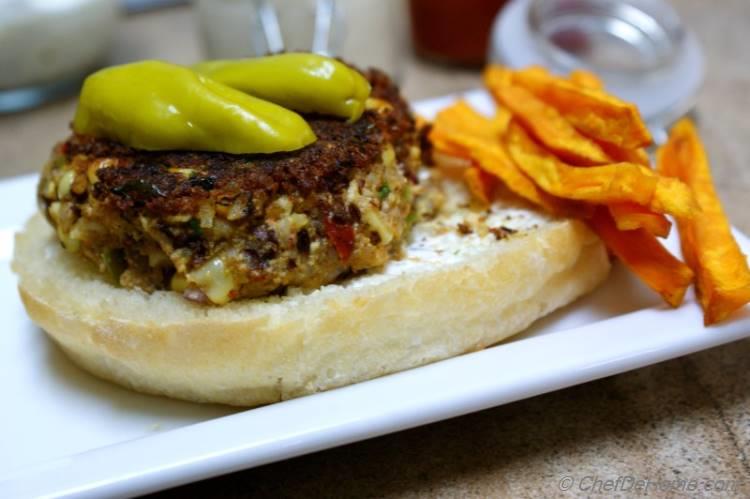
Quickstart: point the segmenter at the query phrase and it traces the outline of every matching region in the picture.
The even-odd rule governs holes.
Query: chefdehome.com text
[[[565,475],[560,478],[557,485],[560,491],[585,492],[595,494],[605,494],[613,492],[629,492],[645,494],[652,493],[679,492],[711,492],[734,493],[738,492],[743,484],[741,480],[709,478],[708,477],[690,478],[659,479],[629,475],[618,476],[613,478],[594,475],[579,476]]]

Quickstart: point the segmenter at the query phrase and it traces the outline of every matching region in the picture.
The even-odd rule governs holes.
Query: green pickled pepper
[[[369,97],[371,89],[369,82],[362,74],[343,63],[332,58],[310,53],[286,53],[259,58],[207,61],[194,65],[193,69],[233,88],[299,112],[327,114],[345,118],[352,122],[358,120],[365,108],[365,101]]]
[[[188,150],[217,151],[237,154],[250,153],[268,153],[297,150],[315,141],[315,134],[303,118],[293,111],[235,89],[181,66],[158,61],[143,61],[103,69],[89,76],[84,83],[72,127],[76,133],[112,139],[135,148],[150,150]]]

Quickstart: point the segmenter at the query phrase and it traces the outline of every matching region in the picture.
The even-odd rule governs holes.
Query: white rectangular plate
[[[726,323],[707,329],[702,326],[702,312],[691,296],[678,310],[665,309],[659,298],[617,265],[602,289],[538,322],[529,331],[496,347],[340,389],[246,411],[216,406],[203,406],[133,393],[94,378],[74,367],[27,317],[20,302],[8,264],[12,255],[13,233],[35,209],[35,175],[0,182],[0,316],[3,322],[0,338],[0,381],[5,401],[0,416],[0,497],[96,497],[140,494],[352,442],[464,414],[607,376],[750,336],[750,311],[747,307]],[[427,117],[456,98],[448,97],[420,103],[416,109]],[[482,92],[471,92],[467,98],[480,109],[491,110],[491,103]],[[736,233],[745,254],[750,252],[750,240]],[[675,238],[667,242],[676,249]]]

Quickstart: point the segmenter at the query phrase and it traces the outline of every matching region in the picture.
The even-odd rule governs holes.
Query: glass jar
[[[118,2],[114,0],[0,0],[0,89],[0,112],[13,112],[31,107],[61,95],[75,92],[83,78],[102,61],[111,45],[118,13]]]
[[[404,6],[399,0],[195,0],[196,13],[199,30],[202,35],[206,57],[211,58],[230,58],[256,56],[282,51],[311,51],[343,58],[361,67],[377,67],[387,72],[398,81],[401,75],[404,40]]]
[[[472,66],[481,66],[485,62],[490,31],[494,18],[508,0],[410,0],[410,11],[412,40],[415,50],[420,56],[437,61]]]

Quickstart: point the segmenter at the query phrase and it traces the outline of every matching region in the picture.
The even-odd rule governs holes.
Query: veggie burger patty
[[[383,265],[398,249],[406,233],[412,204],[411,187],[420,158],[415,123],[396,86],[384,74],[373,70],[366,74],[373,88],[367,111],[354,124],[325,116],[305,116],[319,140],[299,151],[262,155],[236,155],[210,152],[137,150],[112,141],[73,134],[67,141],[56,146],[39,183],[39,199],[63,246],[94,262],[100,270],[121,286],[146,290],[172,289],[195,301],[222,304],[237,298],[262,296],[290,286],[313,288],[329,283],[345,273]]]

